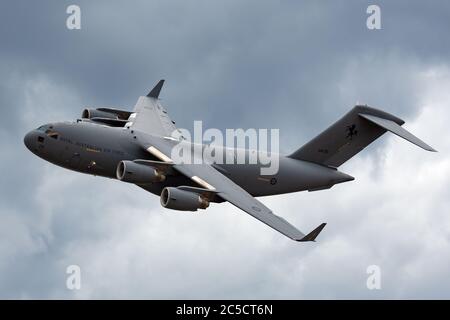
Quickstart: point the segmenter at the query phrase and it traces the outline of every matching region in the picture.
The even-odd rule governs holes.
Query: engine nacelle
[[[118,115],[117,115],[113,113],[99,110],[95,109],[87,109],[87,108],[83,110],[82,114],[82,118],[86,119],[99,118],[115,119],[119,119]]]
[[[179,189],[174,187],[165,187],[161,193],[160,201],[162,206],[166,208],[171,209],[183,211],[197,211],[197,209],[206,209],[209,205],[209,201],[200,195],[196,193]]]
[[[165,180],[165,175],[164,175],[152,166],[136,163],[132,161],[125,160],[119,162],[116,171],[116,176],[118,180],[126,182],[135,183],[145,183],[160,182]]]

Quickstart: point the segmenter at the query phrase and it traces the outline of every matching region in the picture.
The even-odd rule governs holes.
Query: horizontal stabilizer
[[[381,127],[389,131],[410,142],[428,151],[436,152],[436,150],[409,132],[393,121],[386,119],[381,118],[373,115],[363,114],[358,115]]]

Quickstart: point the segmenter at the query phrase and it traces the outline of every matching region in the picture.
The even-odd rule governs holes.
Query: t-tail
[[[331,167],[337,168],[361,151],[367,146],[386,132],[389,131],[414,144],[428,151],[437,152],[433,148],[400,126],[402,126],[405,122],[397,117],[380,110],[366,106],[357,105],[340,119],[324,131],[289,156],[291,158],[307,161]]]

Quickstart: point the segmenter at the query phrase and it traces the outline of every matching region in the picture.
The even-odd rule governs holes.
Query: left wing
[[[305,235],[284,219],[274,214],[271,210],[209,164],[204,163],[200,164],[175,164],[170,157],[171,151],[175,143],[173,140],[163,138],[171,137],[176,128],[173,121],[168,117],[167,112],[161,105],[158,100],[159,94],[165,80],[160,80],[156,86],[144,97],[139,97],[133,112],[129,117],[127,127],[136,131],[136,135],[142,146],[148,151],[165,163],[170,164],[170,167],[186,176],[195,182],[202,188],[203,192],[211,191],[221,198],[229,202],[284,235],[296,241],[314,241],[318,235],[325,226],[325,222],[310,233]],[[144,161],[145,164],[162,166],[162,163]],[[195,189],[190,191],[197,192]]]
[[[317,236],[326,225],[324,222],[307,235],[304,234],[284,219],[276,215],[267,207],[234,182],[207,163],[197,164],[180,164],[174,163],[170,157],[171,151],[175,142],[170,140],[140,135],[139,139],[144,148],[162,161],[171,163],[173,168],[195,182],[201,187],[212,192],[274,229],[286,236],[296,241],[314,241]]]
[[[217,195],[274,229],[286,236],[296,241],[314,241],[317,236],[325,226],[325,222],[308,235],[305,235],[283,218],[276,215],[267,207],[239,186],[208,164],[191,165],[179,164],[174,166],[175,169],[190,178],[201,186],[216,192]]]

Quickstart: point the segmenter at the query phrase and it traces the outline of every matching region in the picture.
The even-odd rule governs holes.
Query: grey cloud
[[[368,31],[365,26],[367,1],[346,2],[284,1],[279,4],[257,1],[197,2],[135,1],[132,5],[119,1],[77,1],[82,9],[82,31],[65,30],[66,7],[73,2],[3,1],[0,10],[5,13],[0,21],[0,85],[2,166],[0,218],[0,296],[10,298],[116,298],[448,298],[450,284],[445,276],[449,258],[448,183],[444,178],[450,167],[447,160],[449,148],[446,105],[450,99],[445,93],[449,84],[449,44],[446,40],[450,4],[440,0],[428,5],[418,1],[377,1],[382,9],[382,31]],[[138,188],[104,179],[85,176],[48,165],[25,150],[22,141],[24,133],[42,123],[78,117],[84,105],[133,106],[138,95],[145,93],[160,77],[168,79],[161,98],[179,127],[191,128],[193,119],[203,119],[205,126],[221,128],[249,127],[281,128],[282,151],[289,152],[310,139],[348,110],[357,101],[373,105],[404,118],[413,131],[440,151],[438,155],[423,154],[393,137],[384,138],[344,166],[358,180],[323,192],[297,194],[261,199],[275,211],[306,231],[324,220],[329,223],[317,244],[300,246],[285,239],[226,204],[212,206],[205,215],[186,215],[161,210],[158,199]],[[76,293],[65,289],[66,266],[79,263],[83,271],[82,290]],[[383,274],[383,291],[369,291],[365,287],[367,265],[380,264]]]

